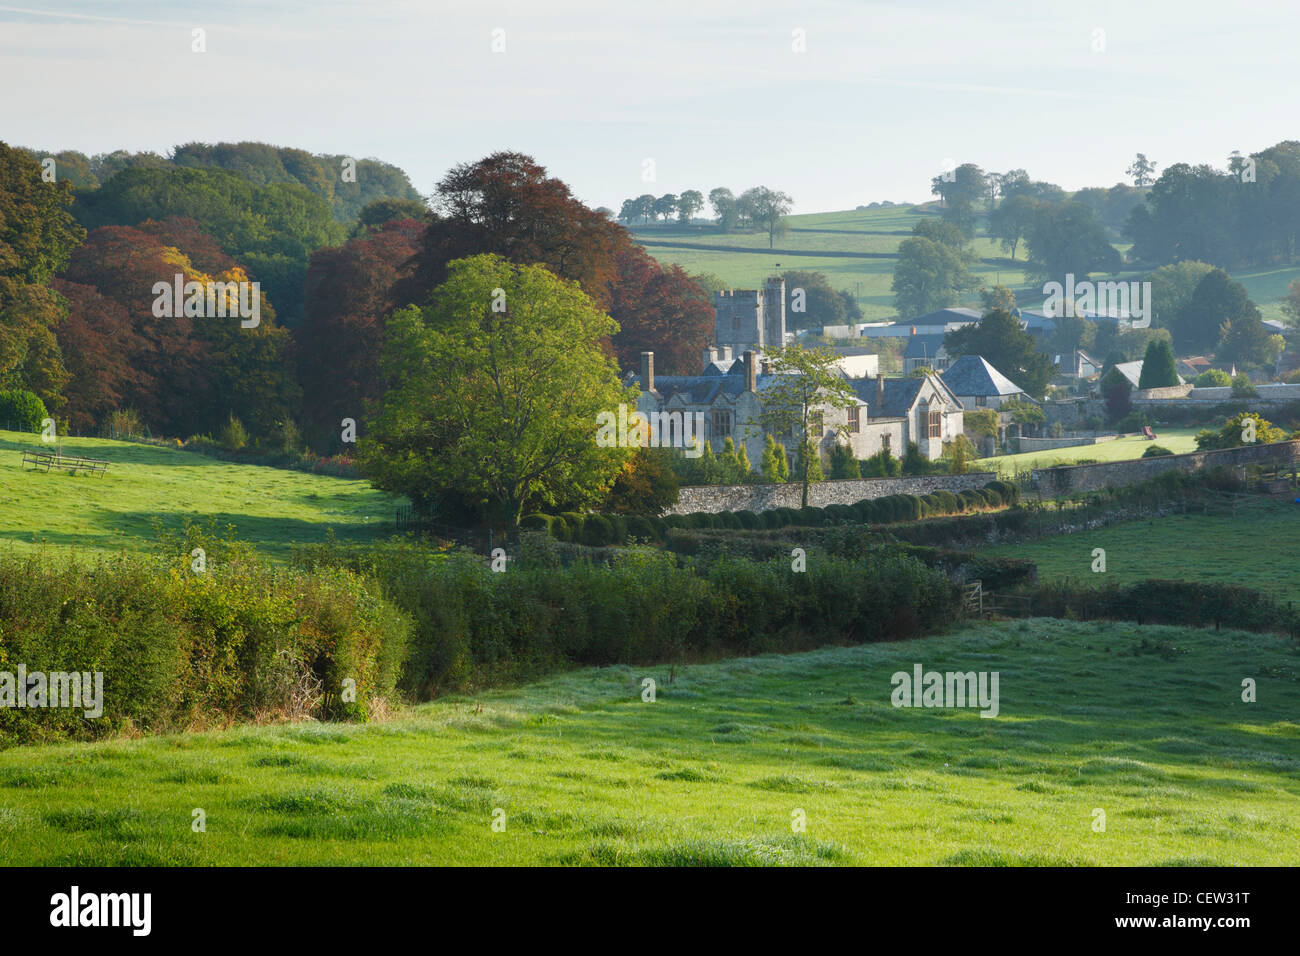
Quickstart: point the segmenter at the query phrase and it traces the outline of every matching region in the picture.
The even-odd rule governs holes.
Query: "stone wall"
[[[1300,440],[1270,444],[1245,446],[1238,448],[1087,465],[1064,466],[1032,470],[1032,481],[1035,489],[1042,497],[1054,497],[1140,483],[1151,479],[1164,471],[1177,470],[1187,473],[1223,466],[1242,467],[1252,464],[1282,465],[1288,467],[1300,466]]]
[[[1019,438],[1019,451],[1022,453],[1098,444],[1112,441],[1120,436],[1116,434],[1101,435],[1085,434],[1055,438],[1051,437],[1034,438],[1023,436]]]
[[[973,472],[961,475],[944,475],[867,479],[832,480],[812,483],[809,488],[809,506],[820,507],[832,504],[852,504],[860,500],[880,498],[895,494],[911,494],[919,497],[941,489],[955,493],[965,490],[981,488],[998,477],[994,472]],[[798,508],[801,504],[801,484],[792,481],[788,483],[714,486],[685,486],[680,489],[678,503],[664,514],[679,514],[747,510],[759,512],[780,507]]]

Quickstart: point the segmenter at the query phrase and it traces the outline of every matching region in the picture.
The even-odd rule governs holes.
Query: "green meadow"
[[[159,519],[168,530],[179,529],[186,518],[200,523],[214,517],[222,528],[233,523],[237,537],[275,560],[287,560],[295,544],[323,541],[331,529],[340,540],[365,541],[392,535],[397,498],[375,491],[367,482],[223,461],[197,453],[150,445],[92,438],[64,438],[57,443],[65,455],[106,459],[112,463],[104,476],[37,471],[22,464],[24,450],[48,450],[38,435],[0,430],[0,545],[20,551],[39,549],[92,556],[146,550],[156,538],[152,520]]]
[[[896,317],[891,286],[898,245],[909,236],[915,223],[933,215],[908,204],[891,207],[788,216],[786,234],[775,239],[773,250],[769,250],[766,232],[722,234],[708,225],[654,224],[631,227],[634,235],[660,262],[677,264],[690,273],[713,273],[735,288],[756,288],[773,272],[797,269],[824,272],[833,286],[856,295],[866,321],[885,321]],[[1025,252],[1022,244],[1013,260],[995,240],[980,232],[971,244],[977,258],[971,270],[985,285],[1003,284],[1013,289],[1021,306],[1036,309],[1043,301],[1042,287],[1028,284],[1023,273]],[[1247,270],[1233,273],[1259,307],[1264,318],[1285,320],[1279,303],[1291,281],[1300,278],[1300,267]],[[1126,270],[1105,279],[1141,280],[1147,273],[1143,270]],[[972,292],[962,304],[978,308],[978,295]],[[1131,246],[1124,240],[1113,243],[1122,254]]]
[[[921,640],[682,666],[583,670],[519,688],[428,703],[381,724],[276,726],[0,752],[0,862],[7,864],[266,864],[1065,865],[1300,864],[1300,697],[1298,648],[1286,639],[1258,634],[1036,619],[976,626]],[[908,709],[891,706],[891,674],[924,669],[999,672],[999,715],[990,719],[971,709]],[[1244,677],[1258,681],[1258,703],[1241,702]],[[658,683],[655,702],[641,699],[647,676]]]
[[[1086,583],[1097,581],[1129,583],[1151,578],[1251,587],[1285,600],[1300,599],[1300,505],[1289,499],[1281,501],[1255,497],[1240,504],[1235,513],[1220,505],[1207,514],[1191,511],[1187,514],[1135,520],[1067,535],[990,548],[989,553],[1035,561],[1041,580],[1069,578]],[[1106,573],[1092,573],[1093,551],[1098,547],[1106,551]]]

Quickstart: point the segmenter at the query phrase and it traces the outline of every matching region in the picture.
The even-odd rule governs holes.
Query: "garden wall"
[[[1166,471],[1177,470],[1187,473],[1223,466],[1240,467],[1253,464],[1295,466],[1300,465],[1300,440],[1178,455],[1086,465],[1062,466],[1045,469],[1033,469],[1032,485],[1043,497],[1053,497],[1135,484],[1149,480]]]
[[[866,499],[875,499],[897,494],[925,495],[937,491],[959,492],[964,490],[981,488],[998,477],[994,472],[973,472],[965,474],[866,479],[832,480],[812,483],[809,488],[809,506],[822,507],[833,504],[851,504]],[[760,512],[780,507],[800,508],[801,502],[801,485],[796,481],[781,484],[765,484],[698,486],[685,486],[680,489],[678,503],[663,514],[713,513],[744,510]]]

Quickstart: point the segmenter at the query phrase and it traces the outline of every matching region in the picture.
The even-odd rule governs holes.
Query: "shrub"
[[[615,528],[605,515],[593,514],[585,517],[582,527],[580,538],[580,543],[594,547],[605,546],[615,543]]]
[[[232,414],[220,434],[219,443],[227,451],[239,451],[247,446],[249,439],[248,433],[238,418]]]
[[[1226,372],[1220,369],[1209,369],[1196,377],[1193,382],[1194,388],[1205,388],[1228,387],[1233,383],[1232,377]]]
[[[626,538],[630,540],[634,539],[644,542],[658,542],[662,540],[663,536],[650,518],[640,515],[629,515],[626,521]]]
[[[761,526],[759,515],[754,512],[747,510],[742,510],[734,513],[741,527],[745,529],[755,529]]]
[[[1234,398],[1244,398],[1255,397],[1258,393],[1256,387],[1253,382],[1247,374],[1243,372],[1238,374],[1232,378],[1232,394]]]
[[[1138,432],[1151,423],[1144,413],[1140,411],[1134,411],[1121,418],[1115,425],[1116,430],[1120,432]]]
[[[124,439],[137,437],[143,435],[144,427],[137,411],[133,408],[114,410],[105,418],[102,428],[103,437],[114,439]]]
[[[0,391],[0,420],[7,429],[34,432],[40,431],[44,420],[50,416],[42,399],[31,391],[18,389]]]
[[[565,536],[562,540],[573,542],[580,542],[586,518],[583,514],[575,512],[563,512],[558,516],[564,520],[566,532]]]
[[[1163,446],[1157,444],[1153,444],[1146,448],[1141,457],[1146,458],[1169,456],[1174,454],[1171,450]]]
[[[525,530],[542,531],[548,534],[552,534],[553,517],[548,515],[538,513],[524,516],[520,521],[520,529]]]

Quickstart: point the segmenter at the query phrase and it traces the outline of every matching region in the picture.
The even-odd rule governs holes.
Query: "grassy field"
[[[1300,599],[1300,504],[1255,497],[1240,506],[1237,513],[1189,514],[1130,521],[1090,531],[988,549],[991,553],[1033,560],[1038,566],[1041,580],[1069,577],[1087,583],[1104,580],[1128,583],[1147,578],[1156,578],[1249,586],[1287,600]],[[1092,554],[1096,547],[1106,551],[1106,573],[1091,572]]]
[[[1201,429],[1156,427],[1157,439],[1154,443],[1139,435],[1131,435],[1100,444],[1076,446],[1051,450],[999,456],[974,462],[971,467],[982,470],[995,470],[1004,475],[1057,465],[1068,465],[1083,461],[1109,462],[1139,458],[1153,444],[1158,444],[1176,454],[1196,451],[1195,436]]]
[[[515,690],[425,705],[397,720],[369,725],[285,726],[89,744],[17,748],[0,754],[0,863],[7,864],[959,864],[1300,864],[1300,723],[1299,656],[1294,644],[1268,635],[1039,620],[977,626],[945,637],[677,668],[610,668],[577,672]],[[1000,715],[986,720],[970,709],[896,709],[890,703],[892,673],[924,668],[999,672]],[[1259,681],[1258,703],[1241,703],[1240,683],[1247,675]],[[650,675],[660,682],[657,702],[641,702],[641,680]],[[203,810],[207,832],[192,831],[195,809]],[[496,810],[504,811],[504,831],[491,829]],[[1105,832],[1094,832],[1097,809],[1105,812]],[[792,832],[801,811],[807,832]]]
[[[833,286],[856,295],[866,321],[882,321],[896,317],[891,289],[898,245],[909,236],[914,223],[935,214],[916,211],[911,205],[881,208],[789,216],[787,233],[777,238],[771,251],[765,232],[722,234],[709,225],[656,224],[631,227],[634,234],[659,261],[678,264],[690,273],[713,273],[736,288],[756,288],[772,273],[796,268],[824,272]],[[1023,274],[1025,252],[1022,244],[1013,261],[997,241],[979,234],[971,245],[978,258],[971,271],[986,285],[1003,284],[1015,290],[1020,306],[1034,309],[1043,303],[1041,285],[1030,287]],[[1300,267],[1281,269],[1250,270],[1232,274],[1241,282],[1266,319],[1285,319],[1279,304],[1291,280],[1300,279]],[[1141,280],[1146,271],[1127,270],[1106,279]],[[978,307],[978,295],[972,292],[963,305]],[[1116,241],[1115,246],[1123,254],[1130,243]],[[695,248],[720,245],[723,249]]]
[[[214,515],[222,526],[234,523],[238,537],[274,559],[284,560],[295,544],[323,540],[329,528],[342,540],[367,540],[392,534],[396,500],[371,488],[367,482],[226,462],[195,453],[148,445],[90,438],[63,440],[59,444],[65,454],[111,460],[107,475],[97,477],[22,469],[22,454],[25,449],[48,449],[35,434],[0,431],[0,545],[22,551],[38,548],[91,555],[146,549],[155,538],[151,522],[156,515],[169,528],[179,528],[185,516],[200,522]]]

